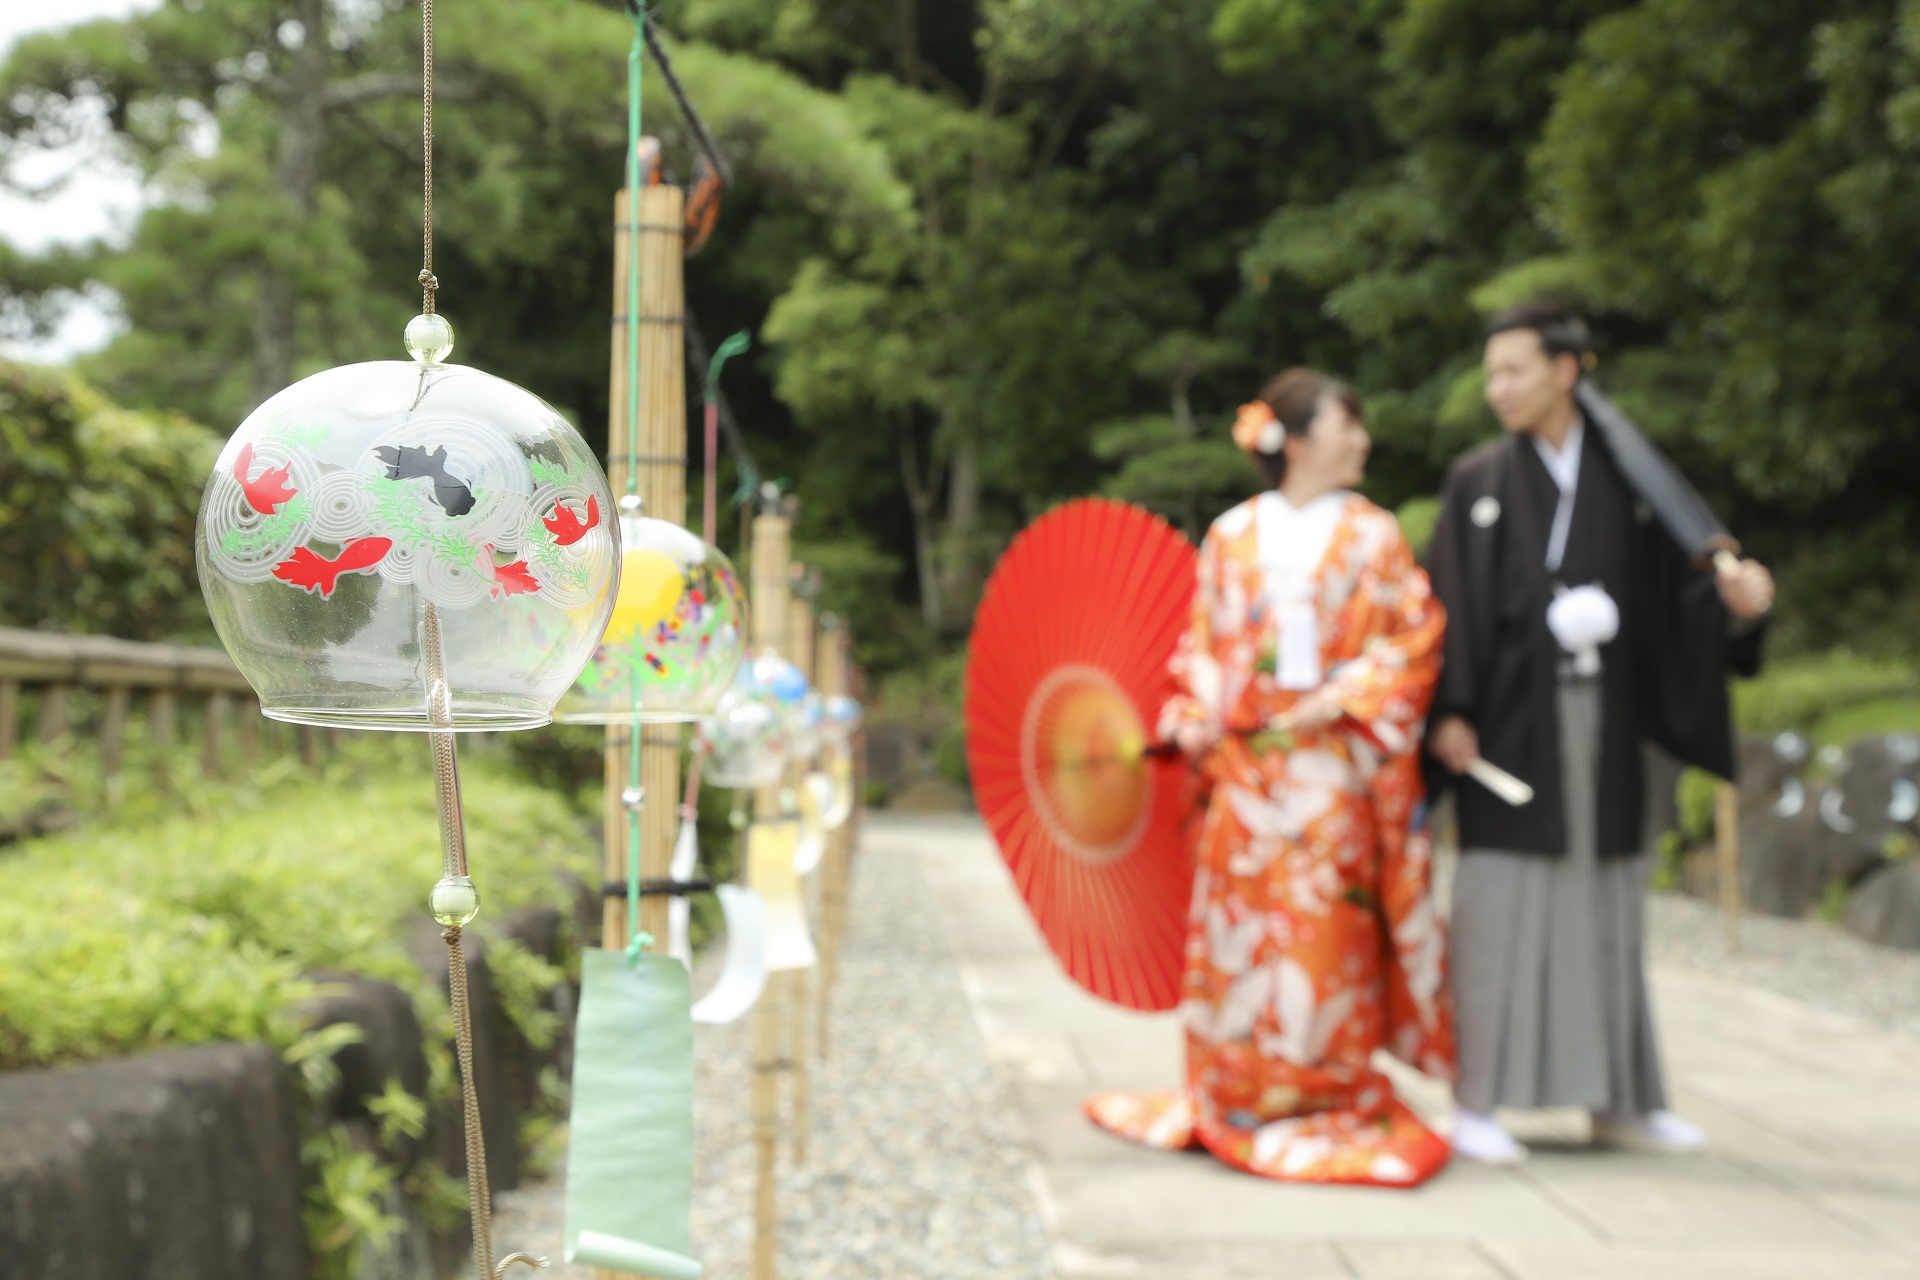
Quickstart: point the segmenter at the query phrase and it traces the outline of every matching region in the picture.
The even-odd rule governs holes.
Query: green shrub
[[[193,535],[200,494],[220,447],[217,435],[177,415],[138,412],[118,407],[69,374],[0,362],[0,558],[9,568],[0,578],[0,624],[23,627],[51,624],[68,631],[99,632],[138,640],[211,635],[194,576]]]
[[[1735,715],[1741,731],[1751,734],[1772,734],[1790,730],[1817,736],[1823,722],[1865,705],[1888,702],[1912,704],[1920,692],[1920,671],[1910,662],[1881,658],[1866,658],[1841,649],[1818,655],[1770,662],[1757,680],[1736,682],[1734,689]],[[1848,731],[1843,721],[1836,726],[1836,732]]]
[[[171,817],[135,802],[88,827],[0,850],[8,892],[0,901],[0,1069],[72,1062],[219,1040],[263,1041],[279,1048],[310,1099],[333,1085],[331,1054],[359,1034],[351,1025],[305,1030],[299,1009],[317,993],[313,970],[350,971],[393,982],[410,992],[429,1038],[430,1098],[416,1101],[389,1089],[377,1108],[383,1132],[412,1133],[425,1115],[424,1102],[449,1096],[458,1086],[445,1045],[452,1023],[444,996],[410,960],[401,939],[408,924],[424,916],[426,892],[440,874],[438,821],[424,742],[382,737],[350,742],[318,775],[279,759],[237,783],[207,785],[182,776]],[[561,873],[593,876],[598,853],[565,801],[507,772],[496,756],[480,751],[467,758],[464,780],[471,868],[484,900],[479,928],[524,904],[551,903],[571,920],[571,899]],[[307,1222],[322,1275],[350,1274],[350,1242],[375,1243],[395,1225],[385,1206],[396,1175],[375,1156],[350,1147],[342,1130],[318,1127],[309,1115],[302,1147],[307,1167]],[[511,944],[495,941],[489,955],[506,1011],[534,1045],[549,1043],[556,1028],[541,999],[561,970]]]

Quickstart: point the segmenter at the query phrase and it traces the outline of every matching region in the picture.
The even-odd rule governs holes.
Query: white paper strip
[[[673,895],[668,901],[668,920],[669,928],[668,953],[677,958],[691,970],[690,921],[690,903],[685,895]],[[692,879],[697,866],[698,851],[696,822],[683,818],[674,846],[669,868],[669,879],[682,882]]]
[[[723,1025],[736,1021],[755,1006],[766,985],[766,914],[764,902],[754,890],[729,883],[715,887],[727,926],[727,954],[717,983],[691,1008],[692,1021],[708,1025]]]
[[[824,857],[826,843],[825,806],[832,800],[833,780],[823,772],[813,771],[806,776],[797,790],[797,801],[800,817],[800,831],[794,855],[795,873],[803,877],[816,869]]]

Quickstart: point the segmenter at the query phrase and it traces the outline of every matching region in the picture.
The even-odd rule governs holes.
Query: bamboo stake
[[[1741,889],[1739,878],[1739,808],[1737,787],[1733,783],[1721,781],[1716,788],[1716,839],[1718,876],[1727,947],[1731,951],[1738,951],[1740,944]]]
[[[828,843],[820,875],[821,919],[818,974],[816,980],[818,1054],[823,1062],[829,1058],[831,1045],[830,997],[837,970],[840,931],[845,909],[846,852],[851,833],[850,820],[828,834]],[[844,695],[847,687],[844,627],[829,614],[821,620],[815,663],[815,683],[823,698]]]
[[[686,421],[684,371],[683,191],[675,185],[641,187],[636,213],[624,188],[615,196],[614,311],[610,344],[608,476],[615,494],[625,494],[632,477],[646,516],[685,524]],[[621,797],[631,777],[631,749],[642,751],[641,878],[654,881],[667,878],[678,815],[680,741],[677,729],[642,729],[640,743],[631,743],[631,725],[617,724],[606,728],[603,773],[603,880],[610,884],[626,881],[629,816]],[[622,950],[627,944],[627,914],[623,898],[603,898],[602,947]],[[667,900],[651,896],[640,903],[639,927],[654,938],[654,951],[664,951],[668,940]],[[629,325],[637,325],[638,437],[629,419]],[[628,296],[633,252],[639,255],[639,297]],[[614,1280],[623,1273],[597,1267],[595,1280]]]
[[[787,1006],[791,1096],[791,1131],[793,1158],[797,1165],[805,1165],[810,1134],[810,1092],[807,1017],[811,1002],[809,998],[810,974],[802,968],[791,973]],[[794,561],[788,569],[789,595],[784,656],[811,679],[813,675],[815,628],[812,606],[804,589],[809,580],[804,566]],[[818,877],[810,877],[801,887],[803,907],[817,885]],[[795,776],[795,785],[804,785],[804,778]]]
[[[752,1016],[753,1064],[752,1107],[757,1173],[752,1280],[774,1280],[777,1251],[777,1206],[776,1167],[779,1119],[779,1069],[782,1011],[790,989],[787,973],[774,973]],[[787,612],[787,569],[791,521],[784,512],[763,514],[753,519],[750,612],[754,650],[783,647]],[[778,783],[755,791],[755,818],[762,821],[777,820],[781,815]]]

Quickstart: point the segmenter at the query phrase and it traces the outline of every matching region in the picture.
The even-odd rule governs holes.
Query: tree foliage
[[[1140,500],[1192,530],[1255,483],[1223,440],[1233,408],[1280,366],[1316,363],[1358,385],[1377,439],[1368,491],[1393,508],[1431,494],[1447,460],[1496,429],[1478,397],[1479,327],[1491,307],[1546,290],[1586,308],[1601,339],[1603,382],[1665,443],[1754,549],[1784,568],[1787,642],[1896,644],[1920,617],[1912,582],[1915,370],[1903,351],[1915,327],[1920,8],[1910,0],[1194,0],[673,0],[658,7],[681,74],[736,171],[716,238],[689,266],[689,304],[710,336],[748,326],[765,340],[728,371],[728,393],[765,474],[798,483],[802,541],[860,584],[840,601],[881,663],[918,662],[965,625],[992,555],[1027,518],[1069,495],[1100,490]],[[418,297],[417,11],[394,0],[171,0],[151,13],[24,40],[0,72],[0,145],[11,155],[104,127],[150,179],[152,203],[127,247],[0,257],[0,323],[29,328],[89,279],[119,291],[131,329],[83,367],[115,398],[225,426],[280,382],[323,365],[387,354]],[[534,388],[599,436],[605,425],[605,318],[610,308],[610,197],[620,178],[627,19],[596,0],[464,0],[441,19],[436,262],[464,356]],[[675,171],[691,168],[685,130],[653,75],[645,109]]]

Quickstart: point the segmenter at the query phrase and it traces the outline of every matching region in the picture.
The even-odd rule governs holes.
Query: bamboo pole
[[[626,494],[630,478],[648,516],[680,524],[685,523],[686,415],[684,367],[683,191],[675,185],[641,187],[636,213],[624,188],[616,195],[614,209],[614,311],[610,341],[608,476],[615,494]],[[609,884],[625,882],[630,818],[622,797],[631,776],[631,749],[642,751],[641,878],[655,881],[668,877],[678,811],[680,739],[676,728],[643,728],[640,744],[631,743],[631,725],[615,724],[605,729],[602,878]],[[625,899],[606,896],[603,900],[602,947],[622,950],[628,943]],[[664,951],[668,940],[667,900],[651,896],[640,903],[639,927],[655,939],[653,950]],[[637,435],[629,416],[630,326],[637,326]],[[633,258],[638,253],[638,298],[629,297]],[[623,1273],[602,1268],[594,1270],[595,1280],[612,1280]]]
[[[804,969],[792,971],[786,1007],[789,1072],[791,1088],[791,1132],[793,1159],[798,1166],[806,1163],[810,1131],[809,1041],[807,1019],[811,1003],[809,992],[811,975]],[[788,569],[789,594],[784,656],[811,680],[814,674],[815,626],[806,566],[794,561]],[[811,876],[801,887],[803,909],[819,878]],[[798,786],[805,783],[798,775],[791,780]]]
[[[621,190],[615,197],[614,311],[611,339],[608,474],[615,492],[625,494],[631,476],[648,516],[685,524],[686,419],[684,375],[683,191],[672,185],[642,187],[636,217],[630,213],[628,192]],[[667,877],[677,817],[680,739],[676,730],[656,729],[642,732],[642,788],[648,803],[642,813],[641,875],[647,880]],[[629,726],[613,725],[606,732],[603,872],[609,884],[625,879],[628,815],[621,798],[630,776]],[[630,449],[628,361],[630,324],[638,325],[638,449]],[[609,897],[603,905],[602,945],[617,948],[627,945],[624,902]],[[664,948],[667,937],[667,902],[656,898],[641,903],[640,927],[656,939],[656,949]],[[629,300],[632,254],[639,254],[639,298]]]
[[[780,1046],[783,1009],[790,989],[787,973],[774,973],[752,1016],[753,1066],[752,1111],[757,1173],[752,1280],[773,1280],[776,1268],[777,1242],[776,1160],[778,1143]],[[784,511],[761,514],[753,520],[750,610],[754,651],[783,648],[788,614],[787,604],[790,519]],[[781,818],[779,783],[756,789],[755,820],[770,821]]]
[[[1741,889],[1739,877],[1739,804],[1737,787],[1731,782],[1722,781],[1718,784],[1716,794],[1716,821],[1715,825],[1719,894],[1724,920],[1726,943],[1730,951],[1738,950],[1740,945]]]
[[[852,833],[851,819],[830,833],[820,878],[821,905],[820,960],[816,981],[818,1054],[823,1062],[829,1058],[831,1045],[830,995],[837,973],[840,932],[845,912],[847,853]],[[846,652],[846,630],[838,620],[829,615],[822,617],[815,660],[815,683],[823,698],[844,695],[847,691]],[[853,750],[850,741],[845,749]]]
[[[16,750],[19,712],[19,681],[12,679],[0,680],[0,760],[10,758]]]

